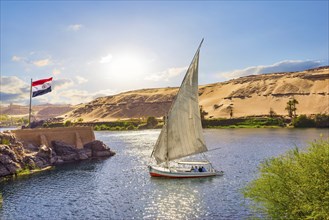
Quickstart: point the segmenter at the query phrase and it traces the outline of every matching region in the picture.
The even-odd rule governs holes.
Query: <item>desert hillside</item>
[[[59,105],[45,104],[43,105],[36,105],[32,106],[32,114],[36,121],[37,120],[42,120],[59,116],[74,109],[71,105]],[[7,106],[0,106],[0,114],[3,115],[8,115],[14,117],[23,117],[27,118],[29,113],[29,106],[11,104]]]
[[[293,97],[300,103],[297,106],[297,114],[304,114],[308,115],[322,113],[329,114],[329,66],[298,72],[272,73],[268,74],[254,75],[233,79],[229,81],[200,86],[199,89],[199,96],[200,104],[207,113],[207,118],[226,118],[230,117],[230,108],[233,108],[233,117],[269,115],[270,109],[279,115],[287,115],[285,108],[289,99]],[[148,117],[149,116],[162,117],[169,110],[171,103],[179,88],[158,88],[156,89],[145,89],[126,92],[111,96],[98,98],[86,104],[81,105],[74,110],[65,115],[65,119],[70,120],[75,120],[82,118],[84,122],[93,121],[111,121],[120,119]]]

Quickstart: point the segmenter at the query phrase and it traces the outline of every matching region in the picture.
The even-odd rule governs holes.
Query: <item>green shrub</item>
[[[96,125],[92,128],[96,131],[100,131],[100,126],[98,125]]]
[[[317,114],[315,117],[315,126],[318,128],[329,128],[329,115],[321,114]]]
[[[314,120],[310,118],[305,115],[301,115],[293,119],[292,124],[294,127],[299,128],[308,128],[315,127],[315,122]]]
[[[9,145],[10,143],[10,141],[9,140],[4,138],[4,139],[1,140],[1,144],[5,145]]]
[[[146,124],[140,124],[137,128],[138,130],[147,129],[148,127],[148,125]]]
[[[297,148],[280,157],[268,159],[262,163],[259,169],[260,175],[257,179],[252,181],[243,189],[243,193],[246,198],[250,198],[254,203],[254,207],[258,212],[267,213],[272,219],[329,219],[329,141],[320,140],[311,144],[306,152],[300,152]]]
[[[73,123],[69,120],[68,120],[64,122],[64,126],[67,127],[71,126],[72,124]]]
[[[126,129],[129,130],[135,130],[137,128],[133,125],[131,124],[127,126]]]
[[[101,124],[100,126],[100,130],[110,130],[110,127],[105,124]]]
[[[94,128],[95,131],[98,131],[111,130],[111,127],[105,124],[101,124],[99,125],[95,125]]]
[[[31,172],[29,168],[28,167],[24,167],[26,168],[21,169],[16,172],[17,176],[22,176],[29,175]]]
[[[123,129],[123,128],[119,126],[117,126],[112,129],[118,131],[124,130]]]
[[[157,119],[155,117],[151,116],[147,118],[147,126],[150,128],[154,128],[158,123]]]

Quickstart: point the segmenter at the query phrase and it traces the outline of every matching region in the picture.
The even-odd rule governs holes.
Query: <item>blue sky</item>
[[[29,99],[29,85],[31,77],[35,80],[54,76],[54,85],[53,92],[33,99],[33,103],[65,103],[74,104],[83,103],[98,97],[136,89],[175,86],[179,85],[201,39],[205,39],[200,53],[199,84],[219,82],[245,75],[285,71],[296,71],[320,66],[328,65],[328,1],[156,1],[1,1],[1,104],[12,103],[27,104]]]

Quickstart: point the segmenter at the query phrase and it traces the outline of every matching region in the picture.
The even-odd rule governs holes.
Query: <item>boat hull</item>
[[[149,172],[151,176],[152,177],[156,177],[175,178],[203,178],[208,177],[219,176],[223,175],[223,172],[216,172],[218,171],[210,172],[198,172],[184,171],[177,171],[173,169],[169,169],[161,167],[151,166],[149,166]]]

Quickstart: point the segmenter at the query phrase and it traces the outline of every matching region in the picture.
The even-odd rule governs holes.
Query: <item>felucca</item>
[[[210,161],[205,157],[204,152],[208,151],[205,142],[202,129],[198,97],[198,76],[199,54],[203,39],[200,44],[189,67],[183,80],[177,95],[165,119],[165,122],[151,155],[156,161],[157,165],[149,165],[149,172],[152,177],[186,178],[194,178],[215,176],[219,175],[223,175],[223,171],[218,171],[214,169]],[[199,154],[204,158],[200,161],[183,161],[180,159]]]

